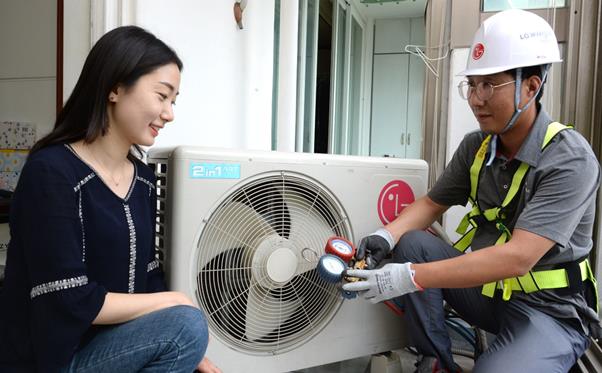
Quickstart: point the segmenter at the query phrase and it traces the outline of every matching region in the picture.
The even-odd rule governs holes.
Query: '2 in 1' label
[[[189,174],[190,178],[197,179],[240,179],[240,164],[230,163],[217,163],[195,162],[190,162]]]

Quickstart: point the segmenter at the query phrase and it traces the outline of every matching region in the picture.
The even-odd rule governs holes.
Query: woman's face
[[[147,146],[153,145],[156,137],[167,122],[173,121],[174,117],[173,107],[179,90],[180,78],[180,72],[176,64],[171,63],[160,67],[149,73],[140,77],[132,87],[119,86],[116,91],[112,91],[108,96],[109,131],[113,132],[130,143]]]

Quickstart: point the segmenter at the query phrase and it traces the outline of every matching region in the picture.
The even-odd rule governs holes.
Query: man
[[[496,335],[496,339],[476,362],[473,372],[547,372],[568,371],[588,346],[588,335],[598,327],[597,304],[593,275],[586,259],[593,245],[591,239],[595,214],[595,197],[600,181],[600,166],[588,143],[578,132],[551,120],[539,103],[550,64],[561,61],[554,32],[546,21],[534,14],[519,10],[508,10],[489,17],[476,33],[464,75],[467,79],[459,85],[461,95],[466,98],[481,128],[466,136],[443,173],[429,193],[406,208],[396,220],[361,241],[356,257],[367,259],[369,270],[350,270],[347,275],[359,277],[362,281],[345,284],[344,290],[358,291],[374,303],[407,294],[402,298],[410,332],[418,350],[424,357],[418,366],[418,372],[450,372],[459,370],[452,360],[450,340],[445,327],[443,305],[444,299],[468,322]],[[465,205],[468,200],[473,207],[458,228],[463,237],[453,247],[424,231],[452,205]],[[392,250],[394,263],[373,269]]]

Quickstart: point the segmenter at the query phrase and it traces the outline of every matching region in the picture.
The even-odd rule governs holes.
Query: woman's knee
[[[174,342],[180,346],[187,346],[191,349],[199,352],[201,357],[204,355],[208,342],[208,328],[207,321],[202,311],[196,308],[189,306],[175,306],[165,309],[166,315],[165,322],[175,328]]]

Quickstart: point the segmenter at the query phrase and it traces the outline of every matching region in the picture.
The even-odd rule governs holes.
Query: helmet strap
[[[520,101],[521,95],[520,89],[522,82],[522,68],[518,67],[516,70],[515,88],[514,101],[515,110],[511,118],[501,133],[505,133],[513,127],[519,116],[530,104],[531,100],[522,108],[519,108]]]
[[[524,107],[519,108],[520,100],[520,87],[522,83],[522,68],[516,68],[515,93],[515,111],[513,115],[508,123],[502,132],[503,133],[507,132],[514,125],[520,114],[526,110],[534,101],[537,97],[547,79],[547,77],[550,65],[548,64],[542,67],[542,82],[538,89],[531,99],[526,103]]]

